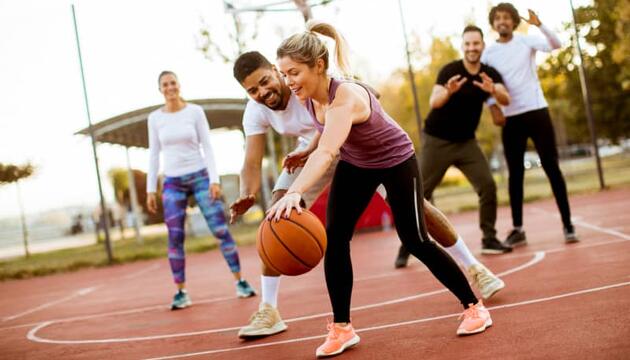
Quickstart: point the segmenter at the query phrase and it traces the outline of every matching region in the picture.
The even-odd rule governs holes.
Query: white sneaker
[[[474,286],[477,287],[481,294],[483,299],[488,299],[493,296],[497,292],[505,287],[505,283],[482,264],[479,263],[471,266],[468,268],[468,272],[472,280]]]
[[[283,322],[277,309],[266,303],[261,303],[257,312],[253,314],[250,320],[250,324],[241,328],[238,333],[239,338],[256,337],[271,335],[285,331],[287,329],[287,325]]]

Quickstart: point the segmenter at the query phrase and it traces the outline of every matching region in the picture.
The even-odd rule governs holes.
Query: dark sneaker
[[[237,297],[242,298],[246,298],[251,297],[256,295],[255,291],[246,280],[242,279],[238,281],[236,285],[236,289]]]
[[[507,253],[512,251],[511,247],[503,245],[498,239],[494,238],[483,238],[482,241],[482,247],[481,254],[502,254]]]
[[[410,254],[403,244],[401,245],[399,249],[398,255],[395,261],[395,268],[403,268],[407,266]]]
[[[579,239],[574,229],[575,228],[567,229],[565,227],[564,231],[565,243],[569,244],[579,242]]]
[[[522,230],[513,229],[509,234],[506,239],[504,243],[505,245],[513,248],[515,247],[522,246],[527,244],[525,232]]]
[[[171,310],[174,310],[183,309],[191,305],[192,305],[191,299],[190,298],[188,294],[185,290],[179,290],[174,296],[171,306]]]

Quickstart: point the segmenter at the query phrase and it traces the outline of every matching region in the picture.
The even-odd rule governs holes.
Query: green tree
[[[25,218],[20,186],[20,181],[29,177],[33,174],[35,170],[34,166],[29,163],[21,166],[9,164],[4,164],[0,163],[0,186],[6,184],[15,183],[18,196],[18,202],[20,214],[20,218],[22,227],[23,241],[26,257],[30,256],[28,245],[28,231]]]
[[[630,1],[622,0],[617,3],[611,15],[615,21],[615,34],[617,38],[613,46],[613,61],[621,67],[621,71],[618,76],[618,81],[620,81],[623,89],[627,91],[630,90],[630,39],[628,34],[630,34]]]
[[[582,38],[584,65],[590,92],[597,131],[600,138],[607,138],[614,141],[630,136],[630,81],[628,77],[630,71],[628,56],[628,35],[620,31],[628,28],[629,8],[628,1],[606,0],[595,0],[593,5],[576,9],[576,21]],[[573,37],[570,45],[547,59],[541,68],[540,77],[555,123],[561,122],[566,130],[568,142],[588,142],[589,135],[582,97],[577,65],[578,61],[575,50]],[[564,27],[573,34],[570,23]]]
[[[113,168],[109,170],[108,175],[113,186],[117,203],[128,208],[130,204],[129,178],[127,169],[123,168]]]
[[[132,169],[138,200],[138,204],[146,220],[145,223],[148,225],[163,222],[163,214],[161,198],[161,189],[158,188],[158,193],[157,200],[158,211],[154,214],[149,213],[146,203],[146,177],[147,179],[146,173],[136,169]],[[116,202],[128,209],[130,208],[131,198],[129,187],[129,181],[128,170],[125,168],[113,168],[109,170],[108,175],[114,189]]]

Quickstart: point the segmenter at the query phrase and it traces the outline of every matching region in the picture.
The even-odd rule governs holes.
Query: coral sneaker
[[[341,326],[333,323],[327,323],[328,334],[326,340],[322,345],[317,348],[316,355],[318,358],[336,355],[341,353],[346,349],[359,343],[360,337],[355,332],[351,324],[345,326]]]
[[[463,320],[457,330],[457,335],[469,335],[479,333],[484,331],[493,324],[488,310],[484,306],[481,300],[475,305],[470,304],[468,309],[466,309],[460,316],[460,320],[463,316]]]

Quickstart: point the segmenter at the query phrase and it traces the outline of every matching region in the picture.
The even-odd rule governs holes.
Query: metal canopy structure
[[[116,116],[93,125],[92,127],[96,141],[103,143],[117,144],[127,147],[131,147],[148,148],[148,138],[147,119],[149,114],[163,105],[155,105],[145,108],[136,110]],[[242,129],[242,116],[248,99],[199,99],[188,101],[201,106],[204,110],[211,128],[215,129],[225,127]],[[75,134],[90,136],[89,128],[84,128]]]
[[[90,132],[94,133],[93,138],[95,142],[114,144],[124,146],[126,151],[128,175],[130,184],[130,192],[133,221],[137,242],[141,244],[143,240],[140,233],[140,229],[143,225],[142,217],[138,201],[134,179],[129,158],[129,147],[148,148],[148,133],[147,120],[150,113],[164,105],[155,105],[119,115],[92,125],[77,132],[74,134],[90,136]],[[229,128],[242,130],[242,116],[248,99],[198,99],[189,102],[199,105],[203,108],[211,128]]]

